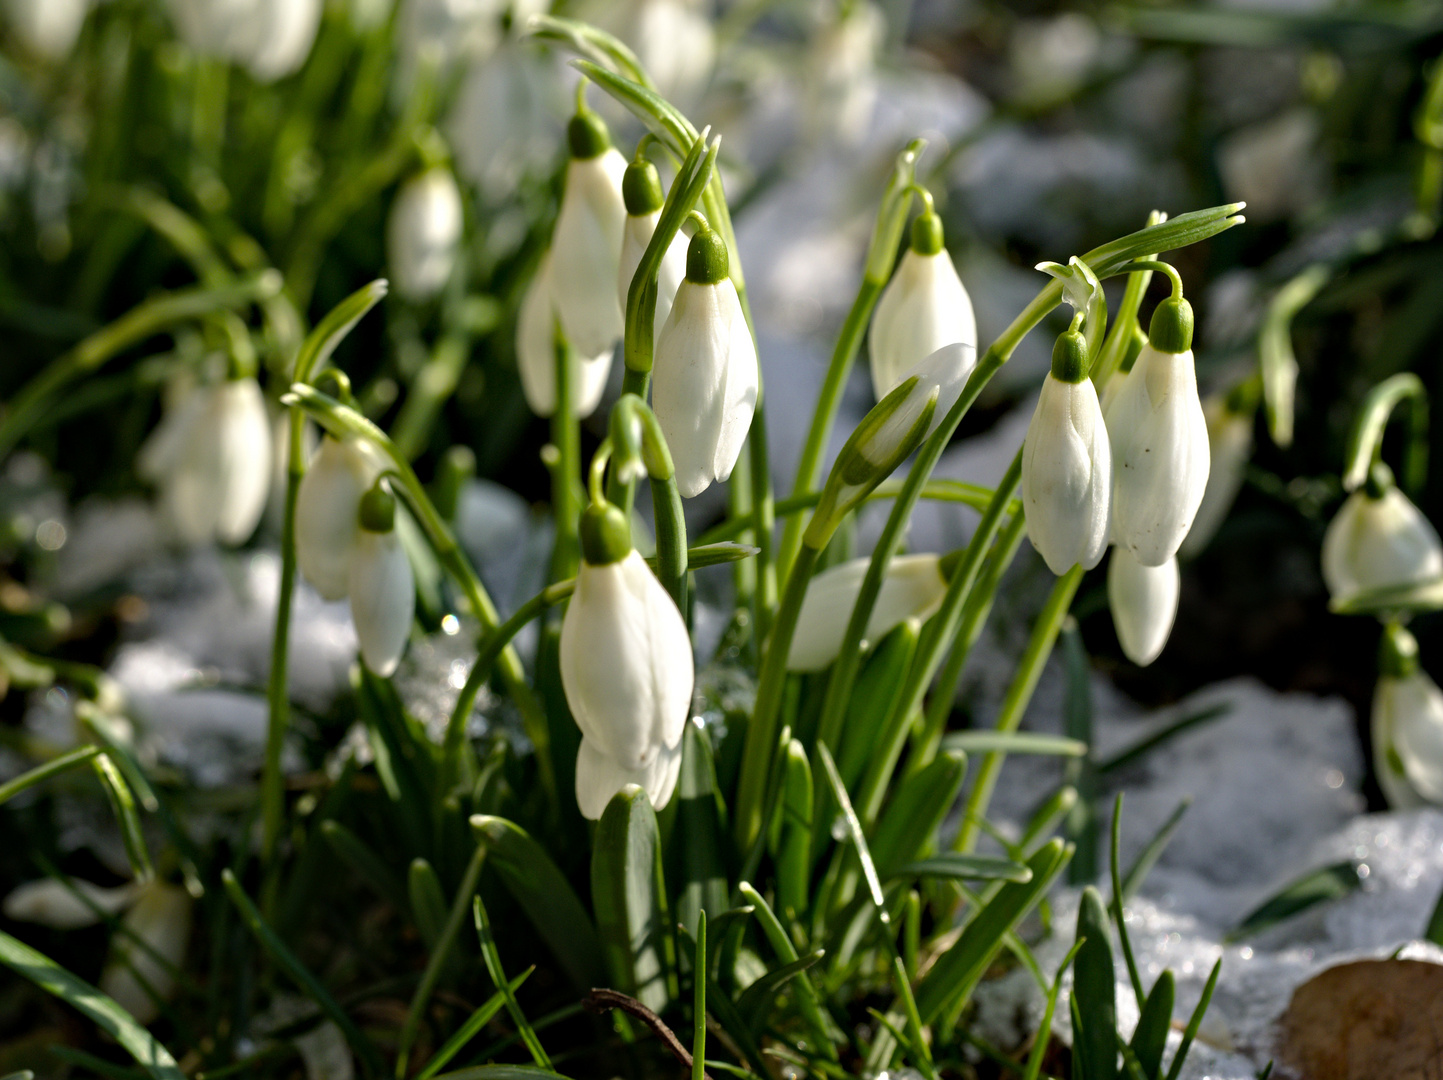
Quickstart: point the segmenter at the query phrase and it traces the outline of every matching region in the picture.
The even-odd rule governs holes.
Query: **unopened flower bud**
[[[1224,521],[1243,483],[1245,468],[1253,450],[1253,412],[1250,407],[1236,412],[1229,403],[1227,395],[1213,395],[1203,403],[1209,439],[1210,465],[1205,492],[1190,530],[1180,549],[1181,556],[1190,557],[1203,551]]]
[[[553,238],[553,301],[565,335],[580,356],[595,357],[610,349],[623,333],[623,313],[615,289],[618,273],[626,214],[621,183],[628,163],[611,145],[606,126],[596,114],[586,111],[573,117],[567,132],[572,153]]]
[[[413,570],[395,529],[396,499],[378,481],[361,498],[358,514],[359,526],[349,559],[348,587],[352,617],[365,665],[383,678],[395,672],[409,635],[414,616],[415,586]]]
[[[1108,595],[1115,629],[1124,654],[1141,668],[1150,665],[1165,647],[1176,616],[1180,593],[1180,575],[1176,558],[1170,558],[1158,567],[1140,564],[1125,548],[1117,547],[1113,550],[1108,570]]]
[[[835,566],[815,576],[809,583],[788,655],[787,668],[794,671],[820,671],[837,658],[859,593],[871,560],[864,557]],[[888,565],[864,634],[864,647],[877,642],[905,619],[924,621],[938,609],[947,590],[948,581],[941,558],[934,554],[895,556]]]
[[[392,206],[387,229],[388,257],[393,285],[400,296],[413,303],[426,302],[439,293],[451,275],[463,229],[463,211],[461,194],[450,169],[435,167],[409,180],[401,187]]]

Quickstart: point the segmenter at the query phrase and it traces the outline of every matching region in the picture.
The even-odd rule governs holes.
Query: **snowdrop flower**
[[[8,24],[27,49],[41,57],[52,61],[64,59],[75,45],[90,5],[89,0],[7,0],[4,6]]]
[[[623,334],[623,313],[615,290],[626,216],[622,185],[627,162],[611,144],[607,127],[597,114],[584,109],[572,117],[567,130],[571,156],[567,170],[564,191],[552,241],[553,300],[564,334],[580,356],[598,356],[611,347]]]
[[[217,539],[226,544],[240,544],[252,534],[264,510],[271,479],[272,436],[263,395],[255,379],[246,377],[194,389],[165,417],[142,449],[137,465],[140,474],[161,487],[161,511],[182,542],[196,545]]]
[[[396,499],[378,482],[362,496],[358,515],[359,527],[348,559],[347,582],[352,618],[366,666],[380,676],[388,677],[396,670],[414,619],[415,585],[413,571],[396,532]]]
[[[351,555],[360,531],[359,518],[361,499],[385,468],[385,459],[369,441],[355,436],[339,440],[327,435],[311,460],[299,486],[296,509],[295,538],[297,564],[301,572],[325,600],[337,601],[347,596]]]
[[[182,38],[196,52],[223,58],[244,65],[259,82],[270,82],[293,73],[303,65],[315,40],[322,11],[322,0],[170,0],[171,12]]]
[[[815,576],[808,586],[788,655],[787,668],[793,671],[819,671],[834,661],[839,654],[851,615],[871,560],[865,556],[833,567]],[[888,565],[864,634],[864,645],[875,643],[906,619],[924,621],[938,609],[947,590],[950,564],[934,554],[895,556]]]
[[[1170,558],[1158,566],[1144,566],[1126,549],[1119,546],[1114,549],[1108,569],[1108,595],[1116,633],[1125,655],[1138,666],[1145,667],[1155,660],[1165,646],[1175,619],[1180,595],[1180,575],[1176,558]]]
[[[959,343],[969,346],[975,364],[976,322],[970,298],[944,245],[941,219],[929,210],[913,221],[910,246],[900,261],[897,271],[879,299],[869,334],[870,365],[874,392],[879,401],[901,382],[908,370],[943,346]]]
[[[658,811],[669,802],[679,773],[682,734],[690,711],[695,665],[686,626],[675,603],[631,544],[627,516],[616,506],[593,502],[583,514],[580,527],[583,557],[574,592],[563,620],[559,644],[561,678],[567,702],[583,736],[577,761],[576,796],[583,816],[598,820],[613,796],[629,783],[642,786]]]
[[[462,196],[450,169],[438,165],[414,177],[402,186],[391,209],[387,231],[388,253],[392,281],[399,295],[413,303],[422,303],[436,296],[447,282],[454,266],[463,228]]]
[[[618,297],[624,312],[633,278],[658,224],[664,200],[656,168],[649,161],[637,160],[628,165],[623,181],[623,189],[627,213],[617,280]],[[671,310],[676,293],[686,274],[687,238],[679,230],[663,255],[658,274],[654,332],[658,337]]]
[[[1210,466],[1204,494],[1191,528],[1180,549],[1181,556],[1190,557],[1203,551],[1224,521],[1243,483],[1245,468],[1252,454],[1254,417],[1252,408],[1234,408],[1230,395],[1213,395],[1202,403],[1209,438]]]
[[[1112,541],[1128,550],[1143,567],[1159,567],[1173,557],[1190,529],[1206,488],[1210,462],[1206,422],[1198,394],[1191,346],[1192,314],[1188,301],[1176,296],[1160,303],[1152,319],[1149,338],[1105,415],[1114,468]]]
[[[1398,624],[1386,625],[1380,655],[1380,675],[1375,691],[1372,716],[1375,770],[1389,804],[1396,809],[1408,809],[1428,802],[1443,806],[1443,692],[1419,666],[1417,643],[1411,634]]]
[[[714,482],[728,479],[747,437],[757,403],[760,376],[756,349],[733,283],[728,276],[729,262],[726,246],[713,230],[703,227],[689,242],[685,280],[678,286],[672,310],[657,339],[654,352],[653,407],[674,460],[679,491],[687,499],[700,494]]]
[[[175,991],[175,971],[182,965],[190,933],[193,900],[183,888],[156,881],[147,886],[121,922],[127,934],[116,934],[111,940],[111,954],[102,972],[99,988],[143,1024],[151,1023],[160,1013],[156,998],[167,1001]],[[136,939],[145,943],[146,949],[136,943]]]
[[[556,410],[556,375],[555,334],[557,319],[553,288],[553,254],[548,250],[544,255],[522,300],[518,314],[516,348],[518,371],[524,395],[531,410],[538,416],[550,417]],[[573,382],[572,400],[577,416],[583,419],[596,410],[606,387],[615,347],[609,343],[596,355],[575,354],[572,361]]]
[[[93,925],[104,915],[115,915],[125,910],[137,896],[137,886],[133,883],[110,888],[105,888],[80,879],[71,879],[68,884],[49,877],[19,885],[6,896],[3,906],[4,915],[9,919],[34,923],[61,930],[77,929]]]
[[[1321,555],[1323,576],[1331,596],[1336,599],[1361,591],[1416,584],[1443,576],[1443,546],[1433,525],[1395,485],[1390,470],[1382,464],[1376,465],[1366,485],[1349,496],[1326,530]]]
[[[1112,462],[1108,437],[1096,391],[1088,375],[1087,345],[1082,334],[1073,330],[1059,336],[1053,353],[1052,368],[1045,380],[1037,407],[1027,432],[1022,461],[1021,486],[1028,536],[1054,574],[1063,575],[1078,563],[1086,570],[1096,566],[1106,548],[1111,508]]]

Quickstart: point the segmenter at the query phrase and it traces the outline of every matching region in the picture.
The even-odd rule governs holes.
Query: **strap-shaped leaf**
[[[684,729],[680,773],[676,790],[677,820],[671,841],[677,859],[672,865],[680,867],[681,887],[677,904],[679,921],[694,933],[698,923],[698,913],[704,910],[712,921],[718,919],[731,907],[722,842],[725,833],[710,740],[705,730],[689,722]]]
[[[818,949],[788,964],[769,972],[746,989],[737,1002],[738,1011],[744,1018],[755,1035],[760,1038],[771,1018],[771,1005],[776,995],[786,984],[818,963],[825,955],[825,950]]]
[[[1027,865],[1007,858],[948,852],[908,863],[890,872],[888,878],[926,878],[952,880],[1005,880],[1024,884],[1031,880],[1032,872]]]
[[[418,857],[412,861],[408,874],[408,893],[413,918],[428,949],[434,949],[446,922],[447,910],[444,892],[436,872],[426,859]]]
[[[606,969],[617,987],[641,1001],[659,1013],[675,995],[673,940],[668,916],[657,821],[649,796],[637,785],[629,785],[612,798],[596,827],[591,870],[593,907]]]
[[[898,789],[879,820],[870,845],[879,875],[884,878],[892,877],[900,866],[913,862],[932,848],[935,832],[957,799],[966,770],[966,754],[952,749],[940,755]]]
[[[380,896],[402,910],[406,907],[407,895],[397,875],[375,851],[351,831],[337,821],[329,820],[322,822],[318,828],[331,850]]]
[[[590,916],[564,875],[542,846],[519,826],[503,818],[478,814],[469,819],[479,843],[487,850],[487,861],[577,987],[584,989],[603,984],[605,971],[600,941]]]
[[[808,910],[814,802],[813,778],[805,750],[799,740],[791,739],[783,761],[784,781],[780,812],[781,844],[777,857],[777,880],[778,902],[784,912],[789,911],[799,916]]]
[[[971,754],[998,752],[1011,754],[1071,757],[1085,756],[1088,748],[1086,742],[1073,738],[1024,731],[1006,732],[991,730],[967,730],[950,733],[944,737],[941,744],[943,749],[962,751]]]
[[[1080,1027],[1074,1031],[1073,1049],[1086,1080],[1116,1080],[1117,1070],[1116,1021],[1117,1017],[1115,972],[1109,918],[1101,896],[1095,887],[1088,886],[1082,894],[1077,921],[1076,938],[1084,942],[1075,959],[1073,998]]]
[[[1362,884],[1356,865],[1350,861],[1343,861],[1314,870],[1293,881],[1252,911],[1224,938],[1224,942],[1232,942],[1257,933],[1320,903],[1340,898],[1360,888]]]
[[[1130,1045],[1141,1072],[1149,1080],[1159,1076],[1168,1033],[1170,1029],[1175,998],[1175,979],[1171,970],[1164,970],[1155,983],[1144,1005]]]

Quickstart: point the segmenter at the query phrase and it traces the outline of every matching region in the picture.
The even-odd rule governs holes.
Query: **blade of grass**
[[[1123,795],[1119,792],[1115,798],[1111,828],[1110,853],[1110,870],[1112,886],[1112,896],[1109,909],[1117,927],[1124,958],[1139,1010],[1144,1009],[1146,998],[1127,931],[1122,903],[1123,893],[1119,867],[1120,829]]]
[[[1175,833],[1192,801],[1191,797],[1185,797],[1152,839],[1144,848],[1122,879],[1120,897],[1124,903],[1133,897]]]
[[[91,763],[105,790],[119,823],[126,854],[136,881],[149,882],[154,874],[133,794],[117,766],[106,753],[91,758]]]
[[[1038,1080],[1050,1037],[1052,1020],[1060,993],[1064,974],[1074,961],[1085,940],[1076,940],[1059,967],[1055,977],[1045,997],[1044,1013],[1035,1038],[1033,1047],[1028,1060],[1023,1080]]]
[[[480,1007],[465,1022],[431,1058],[427,1064],[414,1080],[430,1080],[476,1036],[506,1004],[505,992],[499,990]],[[513,994],[527,980],[536,967],[532,966],[511,980],[507,988]]]
[[[504,996],[506,1006],[537,1066],[544,1070],[549,1070],[551,1062],[510,988],[510,984],[506,980],[484,905],[479,894],[472,897],[473,913],[484,960],[492,980]]]
[[[1178,1080],[1188,1053],[1199,1029],[1214,992],[1220,972],[1222,958],[1219,958],[1212,970],[1201,997],[1184,1031],[1182,1039],[1165,1080]]]
[[[9,781],[0,785],[0,805],[14,796],[43,781],[86,762],[100,754],[102,750],[97,746],[86,746],[56,758]]]

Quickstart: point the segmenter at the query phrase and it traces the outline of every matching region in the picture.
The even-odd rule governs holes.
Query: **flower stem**
[[[554,333],[555,393],[555,408],[551,418],[551,445],[555,451],[555,459],[550,462],[552,485],[552,506],[555,534],[550,569],[550,581],[556,581],[575,576],[579,560],[578,526],[580,509],[577,488],[580,471],[580,429],[575,407],[573,373],[576,361],[574,351],[561,333],[558,325]]]
[[[1017,730],[1060,631],[1084,572],[1079,564],[1058,579],[1038,618],[1019,666],[1002,705],[995,727],[998,732],[1013,732]],[[975,846],[980,828],[978,822],[986,814],[1005,756],[998,751],[985,755],[967,799],[961,825],[953,849],[960,852],[970,852]]]

